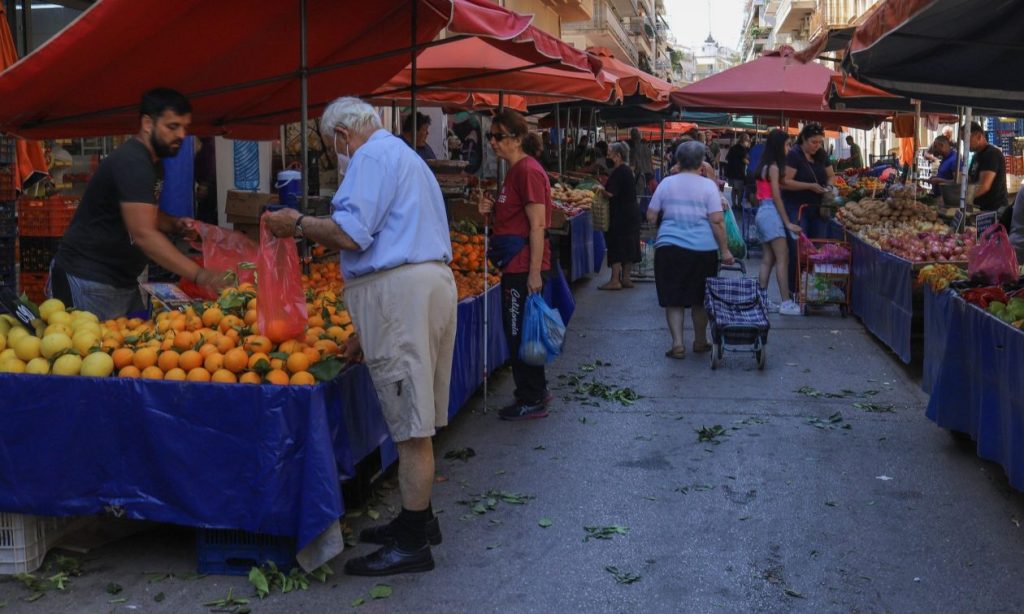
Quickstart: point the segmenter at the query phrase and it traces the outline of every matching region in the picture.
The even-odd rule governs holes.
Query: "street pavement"
[[[272,595],[259,602],[245,578],[215,577],[154,581],[142,572],[194,572],[194,532],[165,526],[104,546],[82,557],[86,573],[31,604],[21,600],[31,594],[16,582],[0,582],[0,602],[11,612],[204,612],[204,603],[232,595],[246,597],[253,612],[1014,612],[1024,611],[1024,532],[1024,497],[1010,489],[1001,468],[976,458],[971,444],[958,441],[926,419],[919,375],[906,369],[853,318],[842,319],[835,310],[793,319],[773,315],[766,370],[758,371],[750,355],[729,355],[720,370],[711,371],[707,354],[674,360],[662,356],[670,342],[652,282],[619,292],[597,292],[602,276],[576,285],[577,311],[570,324],[565,352],[548,370],[555,397],[550,418],[523,423],[499,422],[494,410],[510,398],[511,378],[506,369],[493,375],[487,404],[477,396],[436,440],[438,481],[433,502],[441,522],[445,542],[432,550],[438,566],[434,572],[377,579],[346,577],[339,572],[347,556],[369,553],[371,546],[357,545],[331,563],[336,575],[306,591]],[[641,396],[631,405],[586,394],[591,382],[606,385],[605,397],[627,386]],[[372,509],[388,519],[398,503],[394,489],[382,489]],[[391,587],[389,598],[372,600],[369,591],[379,583]],[[348,521],[357,530],[372,522],[365,512]],[[522,505],[502,500],[500,493],[529,496]],[[476,454],[465,459],[443,457],[467,448]],[[124,589],[114,597],[104,590],[111,581]],[[588,539],[587,526],[606,536]]]

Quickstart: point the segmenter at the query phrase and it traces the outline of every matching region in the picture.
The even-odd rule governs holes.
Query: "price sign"
[[[991,226],[996,224],[998,221],[998,215],[995,211],[991,212],[979,213],[976,217],[977,236],[980,238],[984,231]]]
[[[950,231],[953,233],[959,233],[964,223],[966,216],[965,211],[961,209],[962,210],[958,210],[953,218],[949,223]]]

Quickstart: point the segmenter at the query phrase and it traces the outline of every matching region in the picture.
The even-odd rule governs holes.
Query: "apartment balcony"
[[[610,4],[621,18],[625,20],[633,17],[639,15],[640,8],[640,4],[639,0],[610,0]]]
[[[636,65],[638,58],[638,50],[618,16],[613,10],[611,4],[603,0],[594,0],[593,17],[589,21],[563,24],[563,38],[571,40],[576,35],[582,36],[583,40],[577,46],[583,48],[591,46],[605,47],[612,51],[613,55],[631,64]]]
[[[776,21],[775,30],[778,32],[787,32],[800,30],[804,28],[805,23],[812,15],[816,10],[816,0],[783,0],[780,4],[776,16]]]
[[[543,0],[543,2],[558,14],[562,22],[573,22],[586,21],[592,19],[594,0]]]

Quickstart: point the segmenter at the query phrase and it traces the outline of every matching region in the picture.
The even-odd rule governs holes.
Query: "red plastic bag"
[[[305,332],[308,316],[304,290],[302,286],[300,262],[294,238],[276,238],[267,226],[264,217],[260,224],[260,243],[257,261],[257,322],[260,333],[276,344],[300,336]]]
[[[251,265],[255,263],[259,247],[245,235],[239,232],[196,221],[194,225],[202,243],[193,242],[192,247],[203,252],[202,263],[205,268],[220,271],[231,271],[236,274],[239,283],[255,281],[255,271]],[[208,290],[199,289],[197,295],[203,298],[216,299],[216,295],[211,295]]]
[[[1015,250],[1010,242],[1005,228],[1000,224],[995,224],[984,231],[977,244],[969,253],[968,275],[973,281],[976,277],[985,283],[993,285],[1016,282],[1019,276],[1019,268]]]

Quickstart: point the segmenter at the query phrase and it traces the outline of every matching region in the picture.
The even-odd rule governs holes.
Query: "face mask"
[[[337,151],[337,132],[335,132],[334,139],[334,148],[336,152],[338,164],[338,170],[339,176],[345,174],[351,160],[350,153],[350,146],[346,142],[346,152],[343,154]]]

